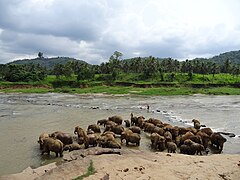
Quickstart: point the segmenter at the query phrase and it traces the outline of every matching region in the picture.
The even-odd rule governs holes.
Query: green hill
[[[52,69],[55,65],[56,64],[63,64],[63,65],[70,61],[75,61],[81,64],[88,64],[88,63],[82,60],[78,60],[73,58],[65,57],[54,57],[52,58],[42,58],[28,59],[18,60],[8,63],[9,64],[31,64],[31,63],[35,65],[39,64],[40,65],[47,68],[48,69]]]
[[[210,61],[212,61],[219,64],[223,64],[227,58],[228,59],[232,62],[230,63],[236,64],[240,64],[240,50],[237,51],[233,51],[227,52],[221,54],[208,59]]]
[[[213,62],[217,64],[223,64],[228,58],[232,64],[240,64],[240,50],[236,51],[233,51],[222,53],[213,57],[209,58],[198,58],[192,59],[196,61],[196,60],[201,61],[206,61]]]

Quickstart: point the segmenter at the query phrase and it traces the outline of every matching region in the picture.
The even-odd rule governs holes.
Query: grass
[[[164,76],[165,81],[160,81],[158,77],[142,80],[137,80],[142,74],[119,74],[117,81],[110,81],[107,83],[103,80],[105,75],[96,75],[94,80],[84,81],[77,81],[75,76],[69,78],[63,77],[59,79],[52,75],[46,77],[43,81],[35,82],[8,82],[0,81],[0,92],[11,93],[18,92],[25,93],[45,93],[49,92],[68,93],[76,93],[80,94],[91,93],[122,94],[152,95],[180,95],[203,94],[226,95],[240,95],[240,88],[234,87],[230,87],[234,84],[240,84],[240,77],[234,77],[229,74],[217,74],[213,77],[212,75],[208,75],[194,74],[191,81],[187,80],[188,77],[187,74],[181,73],[176,73],[174,81],[166,81],[170,74],[165,73]],[[129,86],[124,86],[112,85],[116,82],[134,83],[138,85],[152,84],[154,87],[149,88],[143,88],[127,85]],[[107,74],[106,77],[110,77]]]
[[[86,173],[80,176],[77,176],[79,177],[72,179],[75,180],[80,180],[84,179],[84,178],[94,174],[96,171],[93,165],[93,161],[91,159],[87,172]]]

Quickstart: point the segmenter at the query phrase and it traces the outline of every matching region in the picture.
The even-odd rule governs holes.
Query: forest
[[[212,61],[209,59],[201,59],[197,58],[192,60],[179,61],[171,58],[157,58],[152,56],[146,57],[137,57],[129,59],[122,59],[123,54],[116,50],[110,57],[108,61],[104,62],[99,65],[92,65],[79,60],[68,58],[54,58],[54,64],[52,61],[51,66],[45,66],[42,61],[49,64],[52,59],[44,58],[40,52],[39,53],[37,58],[33,60],[25,61],[27,63],[21,63],[24,61],[18,61],[0,65],[0,86],[8,85],[7,86],[24,83],[37,84],[46,84],[55,88],[68,87],[73,88],[108,85],[113,86],[132,86],[141,88],[166,86],[175,87],[181,86],[199,88],[210,87],[224,87],[222,86],[240,87],[240,80],[239,76],[240,72],[240,64],[233,62],[226,56],[225,60],[219,61]]]

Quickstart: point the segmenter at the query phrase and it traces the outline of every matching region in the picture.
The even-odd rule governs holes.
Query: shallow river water
[[[51,93],[47,94],[0,94],[0,160],[0,175],[19,172],[29,166],[36,167],[61,159],[55,159],[54,155],[50,156],[42,156],[37,142],[39,134],[46,132],[50,133],[59,130],[73,134],[74,127],[78,125],[85,128],[90,124],[95,123],[97,120],[106,118],[113,115],[119,115],[126,119],[130,119],[130,112],[138,116],[143,115],[146,119],[153,117],[172,124],[182,126],[188,126],[192,125],[191,120],[194,118],[198,119],[208,127],[211,127],[214,131],[229,132],[233,133],[237,136],[233,138],[225,136],[228,140],[224,145],[223,153],[240,154],[240,123],[240,96],[209,96],[203,95],[163,97],[159,96],[137,96],[89,95],[75,95]],[[147,137],[147,134],[143,133],[140,147],[134,147],[137,149],[150,150],[150,141]],[[149,113],[146,109],[147,104],[151,107]]]

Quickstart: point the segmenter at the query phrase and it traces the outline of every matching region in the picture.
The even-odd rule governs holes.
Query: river
[[[23,94],[0,94],[0,155],[1,159],[0,164],[0,175],[20,172],[28,166],[35,167],[46,164],[53,161],[60,161],[60,158],[56,159],[52,156],[42,156],[37,142],[39,134],[46,132],[50,133],[59,130],[73,134],[74,127],[78,125],[85,128],[90,124],[95,123],[97,120],[106,118],[113,115],[119,115],[126,119],[130,119],[130,112],[138,116],[143,115],[146,119],[153,117],[172,124],[182,126],[187,126],[192,125],[191,120],[194,118],[199,120],[208,127],[211,127],[214,131],[229,132],[236,134],[236,137],[232,138],[225,136],[228,140],[224,145],[223,153],[236,154],[240,154],[240,138],[238,137],[240,134],[240,96],[213,96],[203,95],[181,96],[156,96],[102,95],[77,95],[50,93],[46,94]],[[140,149],[150,150],[150,141],[143,132]],[[150,107],[150,112],[146,110],[147,103]]]

